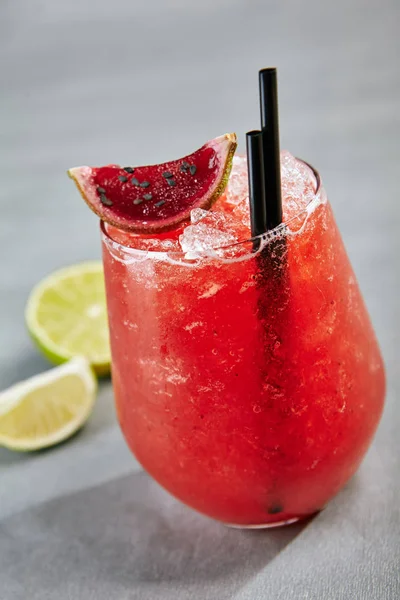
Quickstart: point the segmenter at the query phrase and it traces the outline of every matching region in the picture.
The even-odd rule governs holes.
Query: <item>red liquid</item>
[[[113,378],[119,421],[129,446],[147,471],[165,488],[188,505],[213,518],[236,525],[260,525],[300,518],[322,509],[356,471],[372,439],[382,412],[385,385],[382,361],[374,333],[329,205],[324,202],[313,211],[300,234],[286,237],[285,245],[274,259],[267,248],[265,260],[253,256],[241,262],[201,261],[195,266],[173,264],[137,253],[132,255],[103,238],[104,261],[113,359]]]

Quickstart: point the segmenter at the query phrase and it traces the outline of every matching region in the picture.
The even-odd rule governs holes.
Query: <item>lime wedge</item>
[[[76,356],[85,356],[98,375],[108,374],[110,370],[110,348],[103,271],[101,262],[95,261],[78,264],[55,272],[43,280],[32,290],[26,306],[25,316],[29,333],[43,354],[54,364],[60,364]]]
[[[16,450],[28,451],[41,449],[58,443],[68,438],[80,428],[87,420],[92,410],[96,398],[97,382],[94,374],[88,362],[84,357],[77,357],[67,363],[19,383],[0,393],[0,445]]]

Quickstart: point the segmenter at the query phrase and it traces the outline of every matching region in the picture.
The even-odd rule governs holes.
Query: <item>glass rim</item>
[[[173,258],[180,261],[192,262],[204,259],[208,259],[217,260],[223,258],[215,252],[219,251],[227,251],[236,247],[248,244],[255,246],[255,242],[261,242],[257,245],[260,249],[250,255],[255,256],[269,241],[290,232],[289,225],[304,215],[309,213],[312,205],[318,203],[320,193],[323,188],[321,178],[318,171],[309,163],[297,157],[294,158],[306,165],[312,172],[315,178],[316,185],[315,186],[314,197],[290,219],[281,223],[273,229],[262,234],[232,243],[227,245],[209,249],[203,252],[196,252],[192,258],[186,257],[189,253],[182,250],[161,250],[141,249],[128,246],[115,240],[107,230],[107,224],[101,218],[100,223],[100,227],[103,239],[107,242],[111,243],[114,248],[122,251],[133,256],[139,256],[143,258],[152,258],[156,259],[169,258]]]

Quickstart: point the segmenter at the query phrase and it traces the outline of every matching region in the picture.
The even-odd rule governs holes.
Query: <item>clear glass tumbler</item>
[[[125,246],[102,224],[103,256],[111,337],[113,382],[120,425],[129,447],[149,474],[173,495],[191,507],[215,519],[235,526],[266,527],[291,522],[321,510],[354,474],[370,444],[382,412],[385,387],[383,364],[374,332],[319,176],[315,199],[293,219],[259,240],[259,248],[250,240],[195,259],[188,258],[182,253],[152,252]]]

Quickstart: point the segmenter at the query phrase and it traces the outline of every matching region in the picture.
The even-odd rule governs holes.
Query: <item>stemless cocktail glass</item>
[[[145,251],[126,246],[102,223],[103,255],[111,339],[113,384],[119,421],[128,445],[145,469],[167,490],[189,506],[213,518],[235,526],[264,527],[291,522],[321,510],[356,471],[370,443],[381,415],[384,397],[384,371],[378,345],[360,292],[324,191],[318,180],[315,198],[303,211],[256,243],[246,242],[193,258],[182,253]]]

